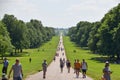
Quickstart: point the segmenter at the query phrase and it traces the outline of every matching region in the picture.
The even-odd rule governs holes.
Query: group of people
[[[13,80],[22,80],[23,75],[22,66],[20,63],[19,59],[17,59],[15,60],[15,64],[13,64],[8,75],[8,79],[6,76],[7,74],[7,70],[9,63],[7,59],[8,58],[4,58],[3,64],[2,75],[2,80],[8,80],[10,77],[12,70],[13,72]]]
[[[88,68],[87,61],[86,63],[84,58],[82,62],[81,62],[77,59],[76,61],[75,59],[74,66],[74,73],[76,73],[76,77],[78,78],[79,76],[79,72],[82,71],[82,75],[84,75],[81,77],[86,78],[86,72]],[[66,60],[63,58],[64,59],[60,58],[60,64],[61,74],[63,71],[63,67],[65,66],[65,62],[66,62],[66,66],[68,70],[68,73],[70,73],[71,62],[68,60],[64,61]],[[60,45],[58,46],[58,50],[61,51],[62,53],[62,56],[64,56],[64,52],[62,52],[64,49],[62,46],[60,48],[61,43],[62,43],[61,39],[62,40],[61,38],[59,43]]]
[[[7,74],[7,70],[9,63],[7,59],[8,58],[4,58],[3,66],[2,71],[3,75],[2,76],[2,80],[8,80],[9,77],[10,78],[11,73],[13,70],[13,80],[22,80],[23,75],[22,66],[20,63],[20,60],[18,59],[15,60],[15,64],[13,64],[8,75],[8,79],[7,77],[4,76]],[[74,67],[74,74],[75,72],[77,79],[79,76],[79,72],[82,71],[82,75],[84,75],[81,77],[86,78],[86,72],[88,68],[87,62],[86,62],[84,58],[80,64],[80,62],[77,58],[77,61],[75,58]],[[103,73],[102,80],[111,80],[110,75],[111,73],[112,75],[112,71],[110,69],[109,65],[110,65],[108,61],[106,61],[105,66],[103,69]],[[66,66],[68,70],[68,73],[70,73],[71,62],[68,60],[65,61],[65,59],[60,58],[60,62],[61,74],[63,72],[63,68],[65,65],[66,62]],[[43,78],[46,78],[47,67],[48,65],[46,60],[44,60],[42,64],[43,72]]]
[[[13,70],[13,80],[22,80],[23,75],[22,66],[20,63],[20,60],[18,59],[15,60],[15,64],[13,64],[8,75],[8,78],[6,78],[5,75],[7,75],[7,70],[9,63],[7,59],[8,58],[4,58],[3,66],[2,73],[3,73],[2,80],[8,80],[9,77],[10,78],[11,73]],[[86,78],[86,73],[88,69],[88,65],[86,61],[85,60],[84,58],[81,63],[79,60],[80,59],[75,59],[74,64],[74,73],[76,74],[76,78],[79,78],[79,73],[82,72],[82,78]],[[110,79],[110,75],[112,72],[110,70],[109,66],[109,62],[106,62],[105,67],[103,70],[103,75],[102,80],[112,80]],[[60,58],[60,69],[62,74],[63,70],[63,69],[66,63],[67,70],[68,68],[68,73],[70,73],[71,64],[70,60],[65,60],[65,58],[61,59],[63,58]],[[44,80],[46,78],[46,74],[48,65],[46,60],[44,60],[42,64],[43,76]],[[63,51],[64,49],[65,48],[61,47],[60,46],[62,42],[63,41],[60,41],[59,46],[57,51]],[[57,56],[58,58],[59,54],[59,53],[56,53],[55,57],[53,59],[55,62],[56,58]],[[32,59],[30,58],[29,58],[29,59],[30,64]],[[60,53],[62,54],[62,56],[64,56],[64,52]]]
[[[84,75],[81,77],[86,78],[86,72],[88,68],[87,62],[86,62],[84,58],[83,60],[80,64],[80,62],[77,58],[77,60],[75,60],[74,65],[74,73],[76,73],[76,77],[78,78],[79,76],[79,72],[82,71],[82,75]],[[65,63],[65,59],[63,58],[64,59],[60,58],[60,64],[61,74],[63,72],[63,68],[65,65],[66,62],[66,66],[68,70],[68,73],[70,73],[71,62],[68,60],[67,59]]]
[[[78,78],[79,76],[79,72],[82,71],[82,75],[84,75],[81,77],[86,78],[86,72],[88,68],[87,61],[86,63],[84,58],[83,61],[80,63],[79,59],[76,60],[75,58],[74,67],[74,73],[76,73],[76,77]]]
[[[86,78],[86,72],[88,68],[87,61],[86,63],[84,58],[83,61],[80,63],[78,59],[76,61],[75,59],[74,66],[74,73],[76,73],[76,77],[78,78],[79,76],[79,72],[82,71],[83,78]],[[60,58],[60,66],[61,74],[63,72],[63,68],[64,68],[66,62],[66,66],[68,70],[68,74],[69,72],[70,74],[71,62],[68,60],[65,61],[65,58],[61,59],[63,58]],[[42,62],[43,72],[43,78],[46,78],[47,66],[48,66],[46,60],[44,60],[43,64]]]
[[[61,74],[63,71],[63,69],[65,65],[65,62],[68,69],[68,74],[70,71],[71,64],[69,60],[65,61],[65,58],[61,59],[63,58],[60,58],[60,64]]]

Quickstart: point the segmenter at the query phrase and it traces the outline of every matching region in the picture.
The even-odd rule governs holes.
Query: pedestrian
[[[18,59],[16,59],[15,64],[13,64],[11,69],[10,70],[8,77],[9,79],[12,71],[13,71],[13,80],[22,80],[23,75],[22,66],[20,63],[20,60]]]
[[[76,73],[76,58],[74,61],[74,73]]]
[[[84,58],[81,64],[82,68],[82,72],[83,78],[86,78],[86,72],[88,68],[87,61],[86,63]]]
[[[5,73],[6,76],[7,72],[7,71],[9,63],[6,57],[5,56],[3,63],[2,73]]]
[[[77,62],[75,64],[76,73],[75,71],[76,75],[77,79],[79,77],[79,73],[81,69],[81,65],[78,59],[77,58]]]
[[[63,62],[65,65],[65,58],[63,58]]]
[[[53,59],[55,62],[56,58],[55,55]]]
[[[30,57],[29,60],[30,64],[32,60]]]
[[[63,51],[62,56],[64,56],[64,52]]]
[[[105,64],[105,66],[103,70],[103,78],[101,79],[106,80],[111,80],[110,74],[111,76],[112,72],[113,71],[111,71],[109,66],[109,62],[107,61]]]
[[[68,61],[67,59],[66,64],[68,71],[69,74],[70,72],[70,70],[71,64],[69,60]]]
[[[46,76],[47,68],[48,64],[47,66],[47,61],[45,59],[42,64],[43,72],[43,77],[45,80]]]
[[[64,62],[61,57],[60,60],[60,64],[61,74],[63,72]]]
[[[63,51],[63,48],[61,46],[61,51]]]

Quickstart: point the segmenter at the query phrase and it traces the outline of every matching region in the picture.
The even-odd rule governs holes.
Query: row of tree
[[[69,32],[68,35],[69,35],[71,40],[75,42],[81,47],[89,47],[89,49],[95,53],[97,53],[110,56],[112,57],[117,56],[118,59],[120,59],[120,4],[117,4],[119,5],[113,8],[106,14],[105,15],[101,20],[102,21],[92,23],[85,21],[80,21],[76,26],[69,28]]]
[[[36,20],[31,19],[30,22],[23,22],[22,20],[18,20],[15,16],[14,18],[14,15],[11,15],[5,14],[3,18],[0,22],[0,53],[4,53],[8,50],[11,50],[11,53],[13,48],[15,49],[15,53],[17,49],[18,52],[22,52],[22,49],[27,48],[35,48],[41,46],[42,43],[46,43],[45,42],[50,40],[55,34],[54,28],[50,27],[44,27],[41,22],[42,21]]]

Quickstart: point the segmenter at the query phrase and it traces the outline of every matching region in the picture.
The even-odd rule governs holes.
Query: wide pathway
[[[63,59],[64,57],[66,61],[66,57],[63,44],[62,36],[61,35],[60,40],[58,46],[58,50],[55,52],[59,54],[59,56],[56,56],[56,60],[55,61],[51,61],[53,62],[48,66],[46,77],[47,78],[43,79],[43,72],[42,71],[32,75],[30,75],[24,80],[93,80],[93,79],[87,76],[87,77],[83,79],[82,76],[81,72],[79,78],[76,78],[76,76],[72,67],[69,74],[66,67],[66,64],[65,67],[63,69],[63,73],[61,73],[60,68],[60,62],[59,61],[61,57]],[[63,50],[61,50],[62,47]],[[64,56],[63,54],[64,52]]]

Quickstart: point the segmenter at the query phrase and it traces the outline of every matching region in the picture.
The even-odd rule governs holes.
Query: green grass
[[[74,59],[79,59],[81,62],[83,58],[84,59],[85,59],[88,64],[88,68],[87,75],[91,77],[95,80],[100,80],[103,73],[102,74],[102,70],[104,67],[104,62],[106,58],[104,57],[101,58],[101,55],[93,54],[88,50],[84,50],[79,47],[74,43],[70,41],[68,37],[64,37],[64,44],[67,56],[68,60],[69,58],[72,64],[73,67]],[[120,73],[120,65],[116,64],[110,64],[110,67],[113,72],[113,74],[111,74],[111,76],[112,80],[120,80],[120,75],[119,77]]]
[[[52,61],[56,51],[59,40],[59,37],[58,36],[54,37],[53,36],[52,40],[44,44],[39,48],[35,49],[27,49],[23,50],[23,53],[19,53],[23,55],[20,57],[7,57],[9,60],[9,64],[8,73],[13,63],[14,64],[15,63],[15,59],[18,58],[19,58],[23,68],[24,78],[29,75],[42,70],[42,66],[41,65],[44,59],[46,59],[48,63],[48,64]],[[2,64],[0,64],[0,76],[2,71]],[[32,60],[30,64],[29,62],[29,59],[31,56]]]

